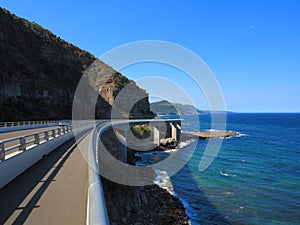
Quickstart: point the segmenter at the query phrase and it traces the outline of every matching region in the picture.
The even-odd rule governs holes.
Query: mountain
[[[171,103],[165,100],[157,102],[155,102],[150,104],[150,110],[159,115],[166,115],[170,114],[177,115],[181,115],[198,114],[202,112],[202,111],[191,105],[186,104],[186,105],[178,103]]]
[[[0,103],[1,107],[0,116],[0,121],[34,120],[45,119],[70,119],[72,115],[72,105],[77,85],[84,73],[92,63],[95,71],[91,76],[87,78],[89,84],[88,88],[98,95],[95,113],[97,118],[110,118],[110,113],[114,100],[123,88],[129,86],[140,99],[130,112],[130,117],[138,118],[143,117],[152,118],[153,114],[150,110],[147,92],[140,88],[132,81],[122,75],[109,66],[94,57],[92,54],[73,45],[63,40],[44,28],[37,24],[18,17],[6,10],[0,7]],[[120,115],[126,116],[129,113],[119,108]]]

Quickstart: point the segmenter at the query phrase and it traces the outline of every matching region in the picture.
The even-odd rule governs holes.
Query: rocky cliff
[[[93,55],[63,40],[37,24],[28,21],[11,14],[6,10],[0,7],[0,103],[1,107],[0,116],[0,121],[30,120],[49,119],[61,119],[66,118],[71,119],[72,113],[72,105],[76,88],[78,83],[84,72],[96,59]],[[95,112],[97,118],[106,118],[110,117],[110,111],[115,98],[120,91],[126,86],[131,85],[138,95],[143,96],[134,109],[130,113],[130,117],[152,117],[153,115],[150,111],[148,97],[147,93],[143,90],[136,86],[134,82],[129,80],[104,63],[100,61],[100,68],[91,81],[91,86],[99,95]]]
[[[195,115],[203,112],[205,112],[198,109],[192,105],[176,103],[171,103],[165,100],[162,101],[151,103],[150,107],[153,112],[159,115],[166,115],[170,114],[175,115]]]

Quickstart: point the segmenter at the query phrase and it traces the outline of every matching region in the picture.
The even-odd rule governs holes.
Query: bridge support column
[[[176,141],[179,141],[181,137],[181,121],[177,121],[176,123],[175,121],[176,133],[176,139],[177,137]]]
[[[160,129],[155,126],[153,126],[153,143],[158,146],[160,145]]]
[[[168,122],[167,127],[166,139],[167,138],[171,138],[175,140],[175,141],[179,141],[181,133],[181,122],[179,121],[175,121],[177,122]]]
[[[170,123],[171,131],[171,138],[175,140],[177,140],[177,134],[176,125],[175,127],[173,123]]]

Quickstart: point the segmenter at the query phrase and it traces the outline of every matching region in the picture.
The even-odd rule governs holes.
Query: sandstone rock
[[[219,131],[214,131],[198,132],[189,132],[187,133],[194,136],[195,137],[199,137],[197,138],[202,139],[219,138],[226,138],[235,136],[239,136],[240,134],[237,132],[232,131],[228,131],[224,130],[225,131],[217,130]]]

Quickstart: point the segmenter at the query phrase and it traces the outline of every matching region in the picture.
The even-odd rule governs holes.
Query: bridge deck
[[[46,224],[85,224],[86,220],[88,181],[88,166],[85,160],[84,160],[74,139],[72,139],[58,148],[26,171],[16,179],[0,190],[0,224],[30,224],[35,225]],[[88,147],[89,135],[83,139],[82,144]]]

